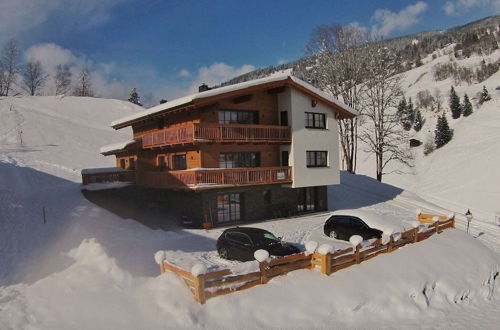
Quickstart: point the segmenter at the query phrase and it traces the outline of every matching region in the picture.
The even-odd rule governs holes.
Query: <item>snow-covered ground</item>
[[[168,250],[171,258],[186,268],[200,260],[210,267],[229,267],[241,270],[252,265],[221,260],[215,252],[215,241],[223,229],[163,231],[151,229],[131,219],[123,219],[89,202],[81,195],[79,171],[83,168],[112,166],[115,160],[98,155],[100,146],[130,139],[130,131],[114,131],[107,126],[112,120],[135,113],[138,108],[129,103],[113,100],[64,97],[0,98],[0,246],[0,329],[87,329],[240,328],[329,328],[333,327],[382,328],[495,328],[500,323],[498,279],[492,278],[500,268],[500,230],[487,216],[494,208],[487,194],[481,199],[481,192],[491,193],[492,201],[500,192],[494,185],[496,172],[493,165],[500,157],[494,150],[483,152],[490,157],[491,165],[463,156],[467,151],[479,157],[483,146],[496,146],[494,127],[481,135],[481,125],[494,126],[498,119],[494,100],[484,106],[470,117],[456,122],[454,140],[447,146],[420,160],[415,169],[416,175],[398,176],[407,190],[377,182],[368,176],[341,173],[341,185],[329,187],[329,204],[333,209],[365,208],[406,225],[415,219],[415,209],[448,214],[449,210],[462,211],[465,201],[478,218],[473,221],[470,236],[459,230],[449,230],[419,244],[411,245],[327,277],[312,271],[298,271],[273,280],[266,285],[211,299],[203,306],[197,304],[179,279],[167,273],[160,276],[153,255],[157,250]],[[309,240],[332,244],[338,249],[347,244],[324,236],[321,229],[329,213],[264,222],[257,225],[301,246]],[[464,170],[470,166],[477,170],[463,173],[472,186],[455,185],[454,171]],[[438,173],[433,167],[441,158],[450,161],[445,172]],[[478,143],[480,147],[458,143],[460,136],[473,131],[470,143]],[[474,186],[474,182],[486,186],[468,196],[461,189]],[[466,223],[463,215],[458,215],[458,228],[463,229]],[[397,175],[389,175],[387,181],[399,180]],[[420,181],[427,173],[429,181]],[[481,176],[490,172],[489,180]]]

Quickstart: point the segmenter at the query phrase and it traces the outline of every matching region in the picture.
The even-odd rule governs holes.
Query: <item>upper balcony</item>
[[[146,134],[142,138],[142,144],[143,148],[149,148],[166,146],[170,146],[188,143],[203,142],[230,142],[239,143],[243,142],[260,143],[282,143],[284,144],[291,143],[291,130],[289,126],[264,125],[230,124],[204,123],[190,123],[185,125],[165,129]]]

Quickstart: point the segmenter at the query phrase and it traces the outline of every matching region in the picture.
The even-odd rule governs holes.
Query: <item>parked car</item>
[[[260,249],[263,249],[268,251],[270,255],[279,256],[283,256],[301,252],[298,248],[281,240],[268,231],[259,228],[245,227],[236,227],[232,228],[226,229],[217,240],[217,250],[220,257],[231,260],[248,261],[254,260],[254,252]]]
[[[335,211],[326,221],[324,225],[324,234],[335,239],[348,240],[353,235],[359,235],[365,240],[373,238],[381,238],[383,231],[380,230],[384,223],[383,219],[380,219],[380,215],[366,211],[354,210],[343,210],[339,211]]]

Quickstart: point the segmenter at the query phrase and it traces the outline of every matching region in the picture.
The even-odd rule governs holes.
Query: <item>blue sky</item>
[[[304,48],[314,27],[323,24],[336,23],[345,25],[354,23],[370,30],[377,30],[388,38],[426,30],[444,29],[500,13],[500,0],[386,1],[361,0],[357,1],[291,0],[243,1],[214,0],[208,1],[183,0],[0,0],[0,44],[11,38],[17,38],[24,59],[39,59],[49,73],[58,62],[77,68],[86,65],[92,70],[94,87],[101,96],[125,98],[132,87],[137,87],[143,98],[150,98],[154,104],[161,98],[171,99],[190,92],[201,82],[215,84],[252,69],[292,61],[305,55]]]

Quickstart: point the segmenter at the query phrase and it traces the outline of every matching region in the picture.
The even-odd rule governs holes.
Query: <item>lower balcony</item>
[[[264,184],[283,184],[292,182],[291,167],[259,167],[257,168],[228,168],[198,169],[178,171],[152,172],[138,172],[136,178],[136,184],[157,188],[174,188],[207,189],[226,186],[259,185]]]

